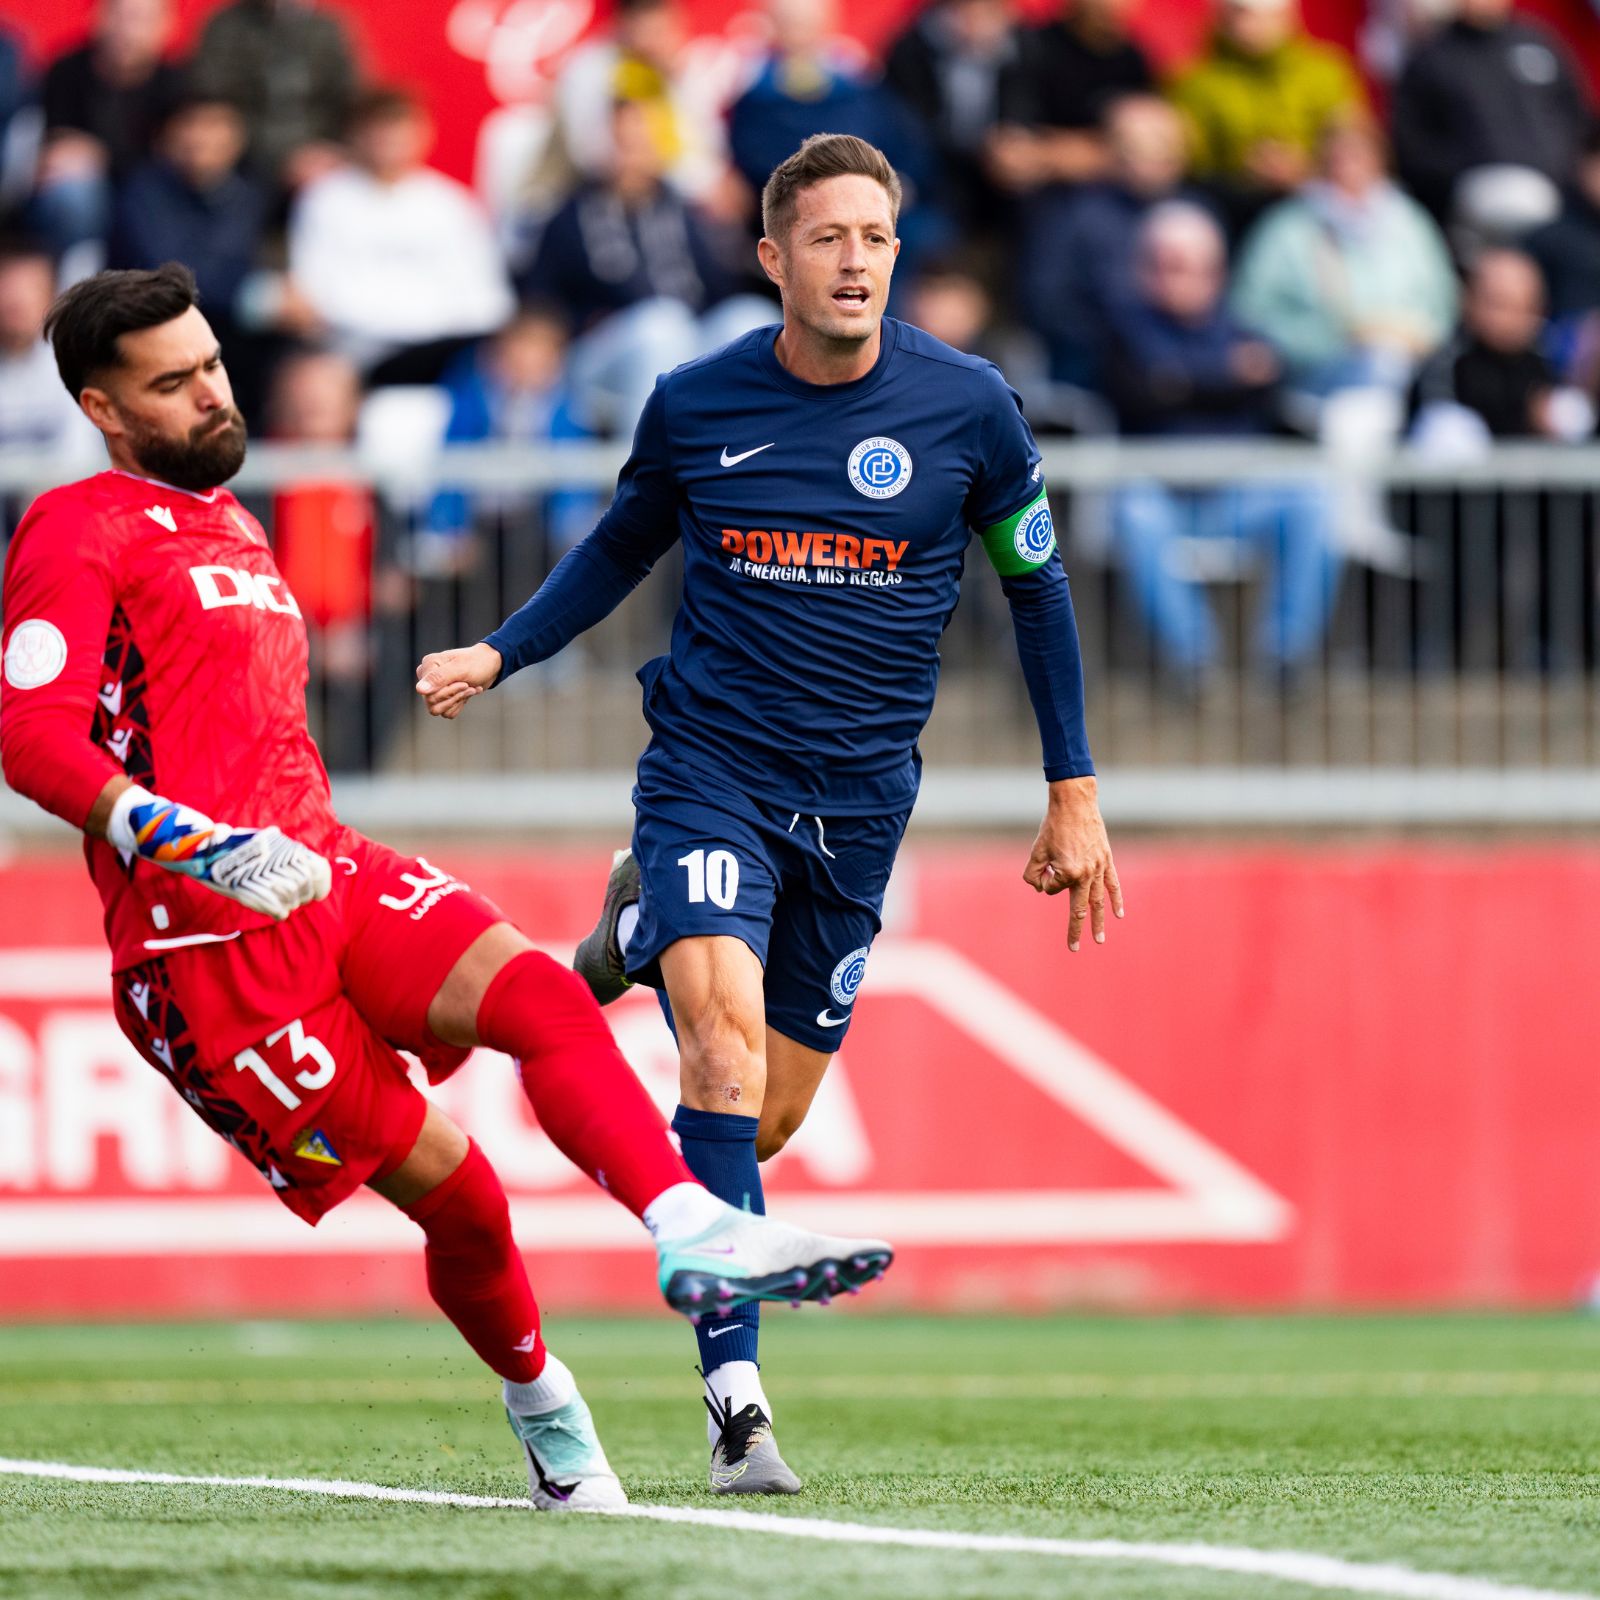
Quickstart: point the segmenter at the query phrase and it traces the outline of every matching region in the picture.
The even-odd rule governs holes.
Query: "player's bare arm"
[[[131,780],[124,774],[117,774],[108,779],[96,800],[85,823],[83,831],[92,838],[106,838],[108,826],[114,805],[123,792],[131,786]]]
[[[1124,903],[1106,830],[1098,805],[1096,778],[1088,777],[1058,780],[1050,785],[1048,807],[1022,877],[1035,890],[1049,895],[1070,892],[1069,951],[1078,951],[1086,919],[1096,943],[1104,943],[1107,905],[1118,919],[1124,916]]]

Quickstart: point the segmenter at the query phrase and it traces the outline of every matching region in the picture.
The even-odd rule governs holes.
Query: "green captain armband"
[[[1056,548],[1055,532],[1046,489],[1042,488],[1035,499],[1013,515],[980,531],[980,538],[995,570],[1002,577],[1020,576],[1037,569],[1047,562]]]

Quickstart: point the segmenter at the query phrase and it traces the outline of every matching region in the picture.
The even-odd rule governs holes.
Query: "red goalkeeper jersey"
[[[80,829],[109,777],[121,772],[152,791],[236,827],[278,826],[285,834],[327,854],[336,828],[327,776],[306,724],[307,636],[299,608],[275,567],[262,527],[225,488],[201,496],[114,470],[44,494],[29,508],[7,553],[3,595],[4,647],[0,694],[0,752],[7,784]],[[147,954],[273,924],[181,875],[126,857],[101,839],[85,845],[90,872],[102,898],[115,970],[148,958]]]

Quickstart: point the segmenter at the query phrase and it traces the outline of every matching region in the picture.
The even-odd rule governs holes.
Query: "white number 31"
[[[688,901],[692,904],[704,903],[708,899],[721,909],[732,909],[736,901],[739,879],[739,864],[733,853],[725,849],[712,850],[696,849],[678,860],[677,864],[685,869],[688,875]]]

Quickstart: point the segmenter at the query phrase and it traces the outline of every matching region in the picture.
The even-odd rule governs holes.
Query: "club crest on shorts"
[[[1014,533],[1014,547],[1019,558],[1031,565],[1040,565],[1048,558],[1054,548],[1055,536],[1052,513],[1048,503],[1042,500],[1020,519]]]
[[[321,1129],[305,1131],[295,1144],[293,1152],[298,1157],[317,1163],[338,1166],[344,1164]]]
[[[844,957],[835,968],[830,978],[830,991],[835,1003],[843,1007],[851,1005],[859,990],[863,978],[868,952],[868,947],[860,947]]]
[[[853,487],[864,496],[875,499],[886,499],[898,495],[909,483],[913,470],[912,458],[906,448],[895,439],[885,436],[872,436],[858,443],[848,457],[848,476]]]

